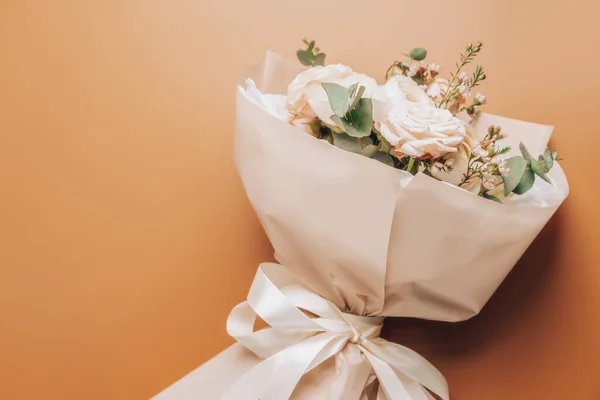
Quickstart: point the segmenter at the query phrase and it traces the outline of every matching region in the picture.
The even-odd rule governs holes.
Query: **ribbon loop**
[[[357,346],[374,372],[379,382],[378,400],[428,400],[433,398],[430,392],[437,394],[443,400],[449,400],[447,384],[440,372],[425,359],[406,347],[379,338],[384,318],[360,316],[344,313],[331,302],[312,292],[297,281],[294,276],[278,264],[266,263],[260,265],[246,301],[234,307],[227,321],[228,334],[264,360],[239,378],[219,400],[288,400],[304,375],[331,357],[335,357],[348,345]],[[254,332],[254,325],[258,316],[271,326]]]

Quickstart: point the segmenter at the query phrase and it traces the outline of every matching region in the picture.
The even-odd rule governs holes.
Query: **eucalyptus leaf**
[[[311,51],[307,50],[298,50],[296,54],[298,59],[301,63],[302,64],[306,66],[313,66],[314,64],[315,55]]]
[[[545,161],[542,157],[542,163],[531,160],[530,163],[530,169],[537,175],[545,181],[551,184],[550,180],[546,174],[545,165]]]
[[[541,154],[538,158],[537,162],[546,174],[547,173],[549,172],[549,169],[547,169],[544,156],[542,155]]]
[[[348,88],[348,94],[350,98],[354,98],[357,91],[358,85],[359,87],[358,83],[356,83],[352,85]]]
[[[368,132],[366,133],[356,127],[347,119],[342,119],[343,127],[344,131],[349,135],[356,138],[361,138],[366,136],[370,136]]]
[[[361,137],[370,135],[373,125],[373,104],[371,99],[367,98],[361,98],[355,107],[349,111],[347,118],[353,128],[352,132],[346,129],[346,132],[352,136]]]
[[[379,146],[377,146],[373,144],[367,144],[359,153],[362,155],[370,158],[376,155],[379,151]]]
[[[338,84],[332,83],[322,83],[322,86],[328,96],[329,102],[333,111],[338,117],[343,118],[348,111],[350,104],[350,100],[349,89],[342,86]]]
[[[320,53],[316,55],[315,54],[313,64],[316,66],[324,66],[326,54],[324,53]]]
[[[535,175],[532,170],[526,170],[521,178],[521,180],[517,186],[513,191],[515,194],[519,194],[520,195],[525,193],[529,190],[530,190],[534,183],[535,179]]]
[[[425,59],[427,54],[427,50],[423,48],[415,48],[410,51],[409,55],[412,59],[417,61],[421,61]]]
[[[521,179],[526,170],[528,163],[523,157],[515,156],[507,159],[507,166],[509,169],[509,175],[503,176],[504,186],[504,195],[506,196],[512,192],[518,186],[521,181]]]
[[[522,154],[525,159],[525,160],[529,161],[531,160],[535,162],[535,159],[534,159],[526,148],[524,144],[521,142],[519,146],[520,149]]]
[[[304,38],[303,43],[308,47],[305,49],[301,49],[296,52],[298,60],[304,65],[310,67],[315,66],[323,66],[325,61],[325,53],[320,53],[320,49],[317,47],[315,47],[315,41],[308,41]]]
[[[359,153],[363,150],[363,146],[358,138],[352,137],[345,133],[337,133],[332,135],[333,137],[333,143],[335,146],[347,151],[355,153]]]
[[[554,162],[554,158],[551,150],[549,148],[545,150],[544,156],[546,169],[549,171],[553,166]]]
[[[331,120],[336,124],[336,126],[343,130],[344,130],[344,119],[334,114],[330,116]]]
[[[359,154],[370,158],[376,155],[379,151],[379,145],[374,145],[369,137],[359,138],[353,137],[345,133],[332,134],[333,139],[333,143],[335,146],[347,151]]]
[[[486,192],[483,192],[482,195],[482,197],[502,204],[503,202],[497,197],[490,194]]]
[[[392,157],[389,153],[381,151],[377,151],[372,157],[372,158],[385,164],[389,166],[394,167],[394,162]]]
[[[357,91],[353,91],[352,95],[353,97],[352,102],[349,107],[349,111],[355,108],[358,104],[364,93],[366,89],[366,87],[362,86],[358,86],[358,82],[357,84],[353,85],[352,85],[351,89],[357,86],[359,87]]]

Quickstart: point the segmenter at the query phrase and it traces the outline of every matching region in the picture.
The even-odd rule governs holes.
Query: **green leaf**
[[[333,143],[335,146],[347,151],[359,154],[370,158],[377,154],[379,150],[379,145],[374,145],[369,137],[359,138],[351,136],[346,133],[337,133],[333,135]]]
[[[520,183],[521,179],[524,174],[527,167],[528,163],[523,157],[518,156],[514,156],[507,160],[507,166],[509,169],[509,175],[503,176],[504,186],[504,195],[506,196],[512,192]]]
[[[543,157],[542,158],[542,163],[536,162],[538,161],[532,160],[530,162],[530,169],[537,175],[545,181],[551,184],[551,180],[547,177],[545,167],[545,161]]]
[[[306,66],[313,66],[314,64],[314,57],[315,57],[312,52],[313,51],[303,50],[298,50],[296,54],[298,59],[301,63],[302,64]]]
[[[349,89],[334,83],[321,83],[327,94],[331,107],[335,114],[330,117],[335,124],[351,136],[359,138],[369,136],[373,127],[373,121],[372,117],[373,107],[372,100],[367,98],[360,98],[364,92],[365,88],[357,85],[352,85]]]
[[[420,61],[425,59],[427,54],[427,50],[423,48],[415,48],[410,51],[409,55],[413,60]]]
[[[338,84],[332,83],[322,83],[322,86],[326,92],[332,109],[335,114],[336,115],[341,118],[345,117],[349,109],[350,105],[350,90],[347,88]]]
[[[552,152],[549,148],[545,150],[544,156],[545,162],[545,166],[548,172],[553,167],[554,159]]]
[[[390,154],[386,152],[378,151],[372,157],[372,158],[385,164],[389,166],[394,167],[394,164],[392,156],[390,156]]]
[[[343,130],[344,128],[344,119],[334,114],[334,115],[329,116],[336,125],[338,127]]]
[[[326,56],[324,53],[320,53],[320,49],[317,47],[315,47],[315,41],[308,41],[304,38],[303,43],[308,47],[305,49],[301,49],[296,52],[298,60],[304,65],[309,67],[316,66],[320,66],[324,65],[325,57]]]
[[[523,194],[529,190],[530,190],[533,185],[535,180],[535,176],[532,170],[526,170],[522,177],[521,176],[521,180],[517,186],[513,191],[514,193],[519,195]]]
[[[486,192],[484,192],[480,195],[485,198],[502,204],[503,202],[497,197],[490,194]]]
[[[346,132],[352,136],[361,137],[370,135],[373,125],[373,119],[372,115],[373,109],[373,104],[371,99],[367,98],[361,98],[356,106],[350,110],[346,118],[350,123],[353,130],[346,130]]]
[[[362,86],[358,86],[358,82],[350,87],[351,93],[352,102],[349,107],[349,111],[355,108],[358,104],[364,93],[366,89],[366,87]],[[358,89],[356,92],[356,87],[358,87]]]
[[[352,137],[345,133],[337,133],[333,135],[333,143],[335,146],[347,151],[355,153],[360,153],[363,148],[359,139]]]
[[[373,144],[367,144],[360,152],[361,155],[365,156],[370,158],[376,155],[379,151],[379,146],[377,146]]]
[[[313,64],[316,66],[324,66],[326,54],[322,53],[318,53],[320,54],[315,55],[313,60]]]
[[[506,146],[501,149],[500,149],[498,153],[499,155],[508,153],[511,149],[511,147],[510,146]]]
[[[364,133],[355,127],[351,122],[346,119],[342,119],[343,127],[344,131],[349,135],[356,138],[361,138],[369,135],[369,133]]]
[[[519,146],[520,149],[523,156],[526,161],[530,161],[531,160],[535,161],[535,160],[528,151],[523,143],[521,142]]]
[[[543,155],[539,155],[541,156],[538,156],[538,163],[543,164],[541,163],[545,164],[545,159]]]

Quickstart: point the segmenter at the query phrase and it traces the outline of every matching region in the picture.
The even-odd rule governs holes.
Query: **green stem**
[[[411,172],[414,165],[415,159],[413,157],[409,157],[409,162],[407,166],[407,171],[412,174],[412,172]],[[414,173],[413,175],[415,175]]]
[[[449,93],[449,90],[451,90],[458,76],[462,70],[462,68],[470,62],[472,57],[475,53],[471,51],[468,51],[465,58],[461,62],[461,63],[456,72],[453,76],[449,84],[448,89],[444,95],[441,101],[440,100],[439,108],[441,108],[450,101],[452,93]]]

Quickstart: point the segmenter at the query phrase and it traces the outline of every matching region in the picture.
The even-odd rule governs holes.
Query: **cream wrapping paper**
[[[237,91],[235,162],[250,201],[274,248],[277,261],[302,281],[302,285],[336,305],[341,311],[361,316],[385,316],[408,317],[454,322],[468,319],[478,313],[568,194],[568,183],[560,166],[556,164],[549,174],[552,185],[538,179],[532,189],[523,196],[514,196],[499,204],[422,174],[414,176],[365,157],[342,150],[315,138],[275,117],[245,96],[242,90]],[[366,400],[386,398],[368,391],[374,378],[369,360],[354,346],[347,347],[306,374],[295,389],[292,399]],[[242,375],[258,365],[263,360],[237,343],[155,397],[159,400],[220,399]],[[522,141],[533,154],[541,154],[547,146],[552,131],[550,127],[483,114],[475,127],[477,134],[483,136],[489,125],[500,125],[509,136],[499,143],[517,149]],[[289,83],[303,67],[269,52],[266,60],[243,76],[252,78],[263,93],[284,94]]]

